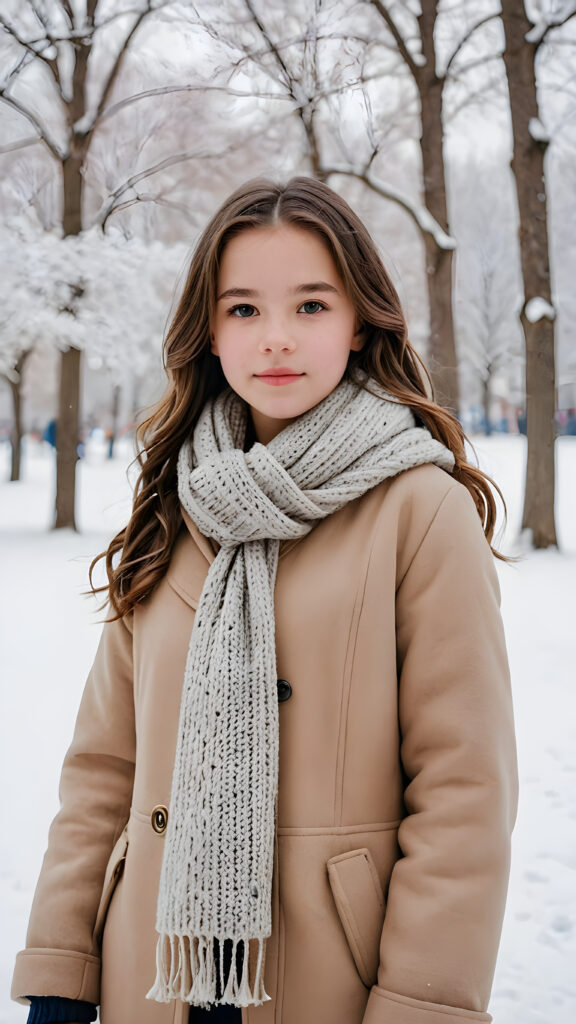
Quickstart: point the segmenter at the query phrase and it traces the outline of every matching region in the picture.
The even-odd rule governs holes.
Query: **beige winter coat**
[[[279,805],[273,892],[273,932],[267,944],[265,983],[271,1001],[242,1011],[243,1024],[452,1024],[492,1020],[486,1012],[504,909],[517,790],[511,699],[496,572],[473,502],[466,489],[437,467],[424,465],[385,482],[319,524],[303,539],[282,544],[276,588],[276,614],[280,739]],[[189,521],[182,528],[167,577],[128,620],[107,624],[84,694],[61,780],[62,809],[54,821],[31,915],[26,949],[17,956],[12,997],[49,994],[101,1003],[102,1024],[186,1024],[189,1010],[184,1003],[159,1004],[144,998],[155,978],[155,912],[185,662],[195,609],[214,548]]]

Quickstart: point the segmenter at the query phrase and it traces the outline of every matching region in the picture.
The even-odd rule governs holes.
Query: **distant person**
[[[55,450],[57,447],[57,419],[51,419],[47,425],[42,435],[42,440],[47,441]],[[77,458],[82,459],[85,454],[85,441],[80,437],[77,444],[76,450]]]
[[[46,441],[54,448],[56,448],[56,436],[57,424],[54,418],[49,421],[42,435],[42,440]]]
[[[365,1024],[485,1021],[504,909],[517,784],[510,684],[491,543],[495,522],[495,499],[486,475],[467,463],[461,424],[430,398],[424,369],[410,343],[399,299],[366,228],[341,197],[316,179],[296,178],[283,187],[264,180],[241,186],[216,213],[198,243],[165,347],[168,392],[139,432],[143,448],[132,516],[105,552],[110,610],[62,771],[61,796],[31,913],[26,949],[18,955],[11,994],[31,1003],[33,1022],[94,1020],[98,1003],[102,1024],[241,1024]]]

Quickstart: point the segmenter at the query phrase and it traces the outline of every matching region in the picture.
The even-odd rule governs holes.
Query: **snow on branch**
[[[61,237],[59,233],[42,231],[26,214],[8,223],[0,244],[0,256],[5,272],[0,278],[0,373],[13,374],[23,353],[38,346],[63,350],[73,347],[85,350],[88,359],[121,372],[146,372],[158,362],[166,314],[166,296],[170,296],[185,255],[185,247],[181,245],[168,246],[159,241],[148,243],[136,238],[126,239],[119,231],[104,235],[97,227],[75,236]]]
[[[409,196],[392,186],[377,182],[364,171],[355,171],[342,168],[322,168],[325,175],[335,174],[355,178],[361,181],[377,194],[398,204],[409,214],[423,234],[427,234],[432,236],[438,248],[448,251],[456,249],[456,240],[442,229],[429,210],[413,201]]]
[[[531,29],[526,33],[525,38],[527,42],[539,46],[544,40],[551,30],[561,27],[569,21],[572,17],[576,16],[576,5],[562,17],[549,19],[543,12]]]
[[[536,117],[532,117],[529,122],[529,134],[533,140],[540,143],[547,144],[550,142],[549,136],[540,119]]]
[[[527,302],[524,310],[526,318],[529,322],[534,324],[545,318],[553,322],[556,317],[556,312],[553,306],[545,299],[541,297],[534,297]]]
[[[541,18],[526,34],[525,38],[527,42],[536,45],[540,44],[550,27],[550,25],[546,18]]]

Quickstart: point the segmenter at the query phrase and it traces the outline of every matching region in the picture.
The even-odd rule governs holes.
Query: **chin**
[[[283,402],[269,403],[265,408],[263,402],[260,406],[253,405],[261,414],[271,419],[276,419],[280,420],[293,419],[301,415],[314,405],[317,402],[307,402],[301,401],[297,403],[285,401]]]

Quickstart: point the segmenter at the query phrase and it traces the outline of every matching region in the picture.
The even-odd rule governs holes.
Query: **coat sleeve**
[[[29,995],[58,996],[98,1004],[100,971],[99,940],[94,930],[107,866],[113,848],[128,819],[133,785],[135,754],[135,734],[132,661],[132,636],[124,620],[105,623],[97,653],[82,696],[72,741],[64,760],[60,782],[60,809],[50,828],[48,843],[33,901],[25,947],[17,956],[11,991],[12,998],[23,1003]]]
[[[378,983],[371,989],[363,1024],[440,1024],[492,1021],[487,1009],[502,924],[509,872],[510,840],[517,805],[517,768],[509,674],[500,610],[500,592],[492,556],[471,496],[463,486],[452,481],[398,588],[396,601],[401,757],[405,778],[405,811],[398,836],[401,855],[392,872],[381,939]]]

